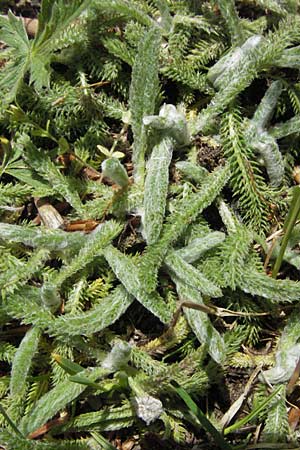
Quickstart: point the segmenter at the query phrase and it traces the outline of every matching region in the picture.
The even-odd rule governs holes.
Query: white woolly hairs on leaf
[[[262,381],[266,380],[272,384],[288,382],[294,371],[300,356],[300,346],[299,342],[300,336],[300,327],[298,313],[295,311],[289,318],[280,338],[275,356],[276,362],[274,367],[262,373]]]
[[[126,187],[127,186],[129,182],[128,175],[124,167],[117,158],[109,158],[102,162],[102,172],[104,176],[109,178],[115,183],[122,187]]]
[[[147,163],[147,172],[145,181],[144,202],[143,229],[146,240],[148,244],[152,244],[156,242],[160,235],[165,214],[166,203],[169,181],[169,167],[172,159],[173,149],[176,145],[179,146],[188,145],[190,138],[185,117],[181,112],[178,112],[175,106],[170,104],[164,104],[161,109],[158,116],[146,116],[143,120],[144,125],[151,126],[152,128],[160,131],[161,137],[160,142],[154,146],[150,157]]]
[[[282,183],[284,174],[284,168],[283,159],[276,141],[274,137],[269,134],[265,129],[271,119],[275,107],[283,88],[282,82],[278,80],[273,82],[267,90],[256,110],[253,117],[248,124],[245,133],[245,138],[249,141],[251,146],[259,155],[263,160],[272,186],[277,187]]]
[[[279,150],[278,144],[274,138],[265,132],[260,132],[260,140],[253,144],[253,148],[258,151],[264,162],[270,181],[271,186],[277,187],[282,183],[284,174],[284,165],[282,155]]]
[[[134,405],[136,410],[137,416],[145,422],[147,426],[154,421],[159,418],[163,411],[163,407],[162,402],[158,399],[152,396],[148,395],[144,395],[142,396],[134,398]]]
[[[147,173],[145,181],[144,202],[143,227],[143,233],[148,244],[152,244],[156,242],[160,235],[164,219],[169,182],[169,167],[171,162],[173,150],[173,143],[171,139],[166,137],[157,145],[153,149],[147,164]]]
[[[144,421],[148,425],[160,417],[163,412],[163,404],[159,399],[152,396],[145,392],[142,386],[133,377],[129,377],[128,380],[129,385],[135,395],[133,399],[133,405],[136,411],[137,416]]]
[[[179,110],[172,104],[164,104],[161,108],[158,116],[146,116],[142,119],[145,126],[150,126],[154,129],[161,130],[163,131],[163,136],[168,136],[174,139],[177,146],[181,146],[188,145],[190,141],[190,137],[186,119],[184,114]]]
[[[113,372],[119,370],[127,364],[130,358],[131,351],[131,347],[127,342],[119,341],[120,342],[116,342],[109,354],[107,356],[102,363],[102,368],[107,369]]]
[[[210,69],[208,73],[208,77],[213,84],[216,88],[221,89],[228,76],[229,73],[236,69],[242,64],[244,60],[248,58],[250,54],[254,52],[261,43],[263,38],[259,35],[254,35],[247,39],[245,43],[240,47],[235,48],[223,57],[212,67]]]

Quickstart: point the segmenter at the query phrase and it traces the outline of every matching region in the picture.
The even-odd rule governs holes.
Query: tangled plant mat
[[[0,250],[0,447],[6,450],[25,450],[290,449],[300,448],[299,420],[300,322],[299,312],[300,176],[300,6],[298,0],[215,0],[199,2],[187,0],[44,0],[40,1],[2,1],[0,7]]]

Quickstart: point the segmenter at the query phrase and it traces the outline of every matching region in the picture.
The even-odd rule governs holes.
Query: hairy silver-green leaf
[[[280,445],[279,442],[286,443],[286,437],[290,435],[290,430],[288,418],[288,410],[286,406],[286,386],[287,385],[283,384],[281,389],[276,397],[272,401],[269,405],[264,429],[263,430],[260,441],[267,444],[275,443],[275,445]]]
[[[151,28],[144,36],[139,46],[138,51],[132,72],[132,80],[130,90],[129,107],[130,105],[132,129],[134,140],[132,159],[134,166],[134,173],[135,181],[143,185],[144,179],[145,163],[146,141],[147,133],[143,121],[143,117],[154,113],[155,101],[159,89],[158,80],[158,61],[161,37],[158,28]]]
[[[187,145],[190,139],[185,116],[177,110],[175,106],[171,104],[164,104],[160,110],[159,116],[145,116],[142,122],[146,125],[150,125],[152,128],[160,130],[161,136],[159,143],[154,146],[150,157],[147,163],[147,171],[145,183],[144,198],[144,211],[143,220],[145,237],[148,244],[153,244],[158,240],[162,227],[165,212],[169,181],[169,168],[172,157],[173,149],[174,145]]]
[[[168,137],[172,138],[175,142],[177,146],[183,146],[188,145],[190,141],[190,137],[187,125],[186,119],[183,113],[176,109],[175,105],[169,104],[164,104],[161,108],[158,116],[147,116],[143,118],[144,125],[150,126],[154,129],[160,130],[162,133],[162,137]]]
[[[86,242],[86,244],[80,251],[76,257],[74,257],[70,263],[63,266],[59,272],[54,272],[47,278],[42,287],[41,292],[42,301],[45,306],[54,312],[58,308],[61,303],[61,299],[58,291],[63,283],[69,278],[95,259],[96,257],[101,255],[104,248],[106,246],[121,232],[122,227],[123,226],[114,221],[108,221],[103,224],[101,224],[90,234],[89,238]]]
[[[218,363],[224,362],[225,352],[225,345],[222,337],[219,333],[213,326],[207,314],[192,308],[184,307],[183,310],[189,324],[199,341],[207,346],[208,352],[213,359]],[[198,304],[203,304],[201,297],[198,291],[176,278],[175,281],[179,297],[183,301],[189,301]]]
[[[0,429],[0,439],[1,445],[5,445],[5,450],[99,450],[92,446],[89,445],[89,439],[72,440],[70,439],[55,439],[51,438],[51,441],[43,440],[35,440],[23,438],[17,435],[12,433],[7,429]]]
[[[299,133],[300,127],[300,115],[296,115],[289,120],[285,122],[276,124],[271,128],[269,132],[274,138],[279,139],[290,135],[295,133]]]
[[[266,132],[261,131],[259,141],[253,141],[253,148],[257,151],[264,161],[265,166],[270,180],[270,184],[276,187],[283,183],[284,169],[284,165],[283,158],[279,150],[278,144],[275,139]]]
[[[49,328],[50,335],[63,336],[67,336],[84,335],[88,336],[101,331],[112,324],[122,316],[133,301],[134,298],[127,292],[123,286],[118,286],[115,290],[88,311],[77,314],[66,314],[56,318]]]
[[[196,261],[208,250],[217,246],[223,242],[226,236],[223,232],[216,231],[208,234],[204,237],[194,239],[185,247],[181,248],[175,252],[179,257],[183,259],[188,263],[192,263]]]
[[[136,415],[130,403],[131,402],[125,402],[123,405],[114,407],[107,407],[94,412],[85,413],[75,417],[68,425],[67,428],[78,430],[86,430],[95,429],[102,431],[111,431],[129,427],[129,426],[133,425]]]
[[[33,324],[43,329],[47,327],[52,321],[54,318],[50,310],[45,308],[41,301],[41,289],[28,285],[23,286],[12,294],[8,294],[7,297],[0,306],[0,311],[4,311],[7,315],[16,319],[21,319],[23,324]]]
[[[129,256],[122,253],[117,249],[111,245],[108,245],[103,251],[104,256],[117,277],[129,293],[135,297],[143,306],[155,315],[164,323],[168,323],[171,319],[171,312],[168,305],[164,301],[162,297],[156,292],[148,293],[143,284],[139,276],[138,267]]]
[[[163,221],[164,219],[169,182],[169,167],[172,157],[173,143],[172,139],[165,137],[153,149],[149,160],[147,163],[147,171],[145,183],[144,198],[144,205],[143,228],[147,243],[152,244],[157,241],[161,232]]]
[[[167,255],[164,262],[167,267],[170,271],[174,275],[183,282],[205,295],[212,297],[220,297],[222,293],[221,289],[211,281],[197,269],[186,261],[174,251],[170,251]]]
[[[236,231],[238,224],[238,220],[223,199],[220,199],[219,202],[218,207],[219,213],[225,226],[229,235],[236,232]]]
[[[29,372],[30,368],[32,364],[32,360],[37,350],[41,334],[41,330],[37,327],[33,327],[28,330],[21,342],[14,357],[12,366],[10,384],[10,389],[11,395],[15,396],[24,394],[25,387],[27,380],[27,376]]]
[[[228,79],[228,73],[232,74],[234,70],[238,70],[238,67],[242,66],[249,56],[251,56],[253,52],[261,44],[262,36],[258,35],[254,35],[247,39],[247,40],[241,47],[233,48],[231,51],[221,58],[218,61],[215,65],[211,67],[208,73],[208,77],[214,84],[218,88],[223,88],[224,81]]]
[[[91,262],[92,262],[94,258],[102,254],[103,249],[122,231],[122,225],[112,220],[99,225],[89,236],[85,243],[85,246],[81,248],[77,256],[73,258],[69,264],[63,266],[59,272],[50,277],[49,281],[46,283],[57,289],[61,286],[64,281]]]
[[[281,82],[278,79],[271,84],[257,108],[252,119],[250,120],[245,132],[246,140],[250,142],[251,147],[262,157],[272,185],[277,186],[283,182],[284,168],[283,159],[276,141],[274,137],[269,134],[265,129],[271,118],[283,87]]]
[[[286,49],[281,56],[275,63],[278,67],[283,67],[296,69],[300,70],[300,46],[296,46],[296,47]]]
[[[201,166],[199,166],[191,162],[187,161],[180,161],[176,163],[176,167],[186,178],[201,184],[209,173],[208,170]]]
[[[239,281],[239,286],[244,292],[270,299],[275,302],[291,302],[299,300],[299,284],[298,282],[286,279],[282,280],[274,279],[269,277],[265,274],[257,271],[250,265],[250,268],[244,267],[243,275]]]
[[[4,223],[0,223],[0,235],[2,239],[10,243],[22,243],[30,247],[37,248],[43,247],[52,251],[57,251],[66,253],[78,251],[84,245],[88,238],[88,236],[80,232],[68,233],[62,230],[53,230],[42,227],[23,225],[22,226],[18,225]]]
[[[103,162],[101,166],[102,168],[102,172],[104,176],[109,178],[114,182],[120,186],[123,187],[127,186],[129,181],[127,173],[124,167],[117,158],[110,158],[103,161]]]
[[[238,63],[233,63],[231,67],[226,70],[228,61],[223,61],[214,76],[220,89],[213,98],[207,108],[203,109],[195,120],[191,125],[192,135],[211,126],[217,116],[224,111],[227,106],[236,98],[238,94],[251,84],[253,80],[257,77],[258,73],[271,65],[280,57],[285,49],[295,41],[299,41],[299,30],[300,20],[299,15],[289,15],[286,19],[281,21],[277,29],[265,38],[261,38],[257,37],[257,44],[249,48],[249,52],[242,58],[238,57]],[[223,77],[219,78],[222,72],[225,72]],[[256,36],[249,38],[254,40]]]
[[[57,385],[38,400],[33,408],[28,415],[24,416],[19,425],[21,431],[26,435],[32,432],[48,421],[51,418],[75,399],[87,388],[87,385],[72,382],[68,379],[67,379]],[[103,369],[96,368],[92,369],[87,369],[79,373],[87,378],[92,382],[99,378],[108,372]]]
[[[265,380],[270,383],[274,384],[287,382],[291,377],[295,369],[300,357],[300,327],[298,314],[295,311],[289,318],[288,322],[283,331],[276,350],[275,361],[275,366],[268,370],[262,372],[261,380]]]
[[[127,364],[130,358],[131,350],[131,345],[125,341],[121,340],[117,340],[116,342],[113,342],[113,346],[111,350],[102,362],[101,367],[108,370],[111,372],[115,372],[124,368]]]
[[[278,80],[271,83],[260,103],[256,109],[252,119],[251,120],[252,123],[257,130],[265,128],[269,123],[271,119],[278,100],[282,92],[283,86],[281,81]]]
[[[155,291],[157,272],[169,248],[184,232],[187,228],[201,213],[208,206],[214,201],[215,197],[219,194],[229,177],[229,167],[225,166],[217,169],[206,178],[198,192],[189,195],[181,200],[176,207],[176,211],[167,218],[167,222],[163,227],[160,239],[155,244],[149,245],[146,253],[141,260],[140,273],[140,277],[147,292]]]

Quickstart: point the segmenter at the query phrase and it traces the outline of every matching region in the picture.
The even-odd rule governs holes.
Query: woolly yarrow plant
[[[242,428],[247,423],[263,425],[259,441],[265,446],[297,440],[297,432],[289,426],[287,397],[292,393],[291,378],[300,356],[298,308],[299,230],[296,223],[285,246],[284,263],[278,278],[270,277],[274,258],[280,251],[281,232],[292,194],[292,171],[298,162],[300,111],[300,18],[298,2],[212,0],[203,3],[184,0],[69,0],[42,0],[35,37],[28,37],[24,21],[11,12],[0,17],[1,64],[0,153],[1,336],[0,421],[0,443],[6,450],[43,449],[113,449],[113,435],[124,441],[143,436],[147,428],[167,445],[170,440],[186,446],[188,432],[207,447],[229,449],[237,442],[243,449],[251,438]],[[227,402],[223,419],[217,414],[213,389],[225,401],[223,385],[231,389],[230,372],[238,368],[246,375],[253,368],[259,367],[236,403]],[[246,416],[239,420],[239,411],[255,382],[255,392],[242,410],[248,409]],[[263,358],[258,351],[265,340],[272,349]],[[239,441],[233,432],[240,428]]]

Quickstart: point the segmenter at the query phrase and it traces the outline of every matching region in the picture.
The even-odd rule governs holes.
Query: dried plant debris
[[[210,0],[198,3],[187,0],[30,0],[0,2],[0,401],[0,447],[9,450],[71,450],[171,448],[175,449],[298,448],[300,444],[298,419],[300,358],[299,289],[300,247],[298,178],[300,139],[300,7],[298,1],[248,0]]]

